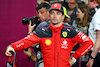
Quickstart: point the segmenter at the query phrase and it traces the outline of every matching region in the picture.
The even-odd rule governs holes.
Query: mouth
[[[58,19],[53,19],[55,21]]]

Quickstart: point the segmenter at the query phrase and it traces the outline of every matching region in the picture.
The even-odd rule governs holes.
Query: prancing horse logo
[[[67,32],[65,31],[63,32],[62,33],[62,34],[64,38],[67,37]]]

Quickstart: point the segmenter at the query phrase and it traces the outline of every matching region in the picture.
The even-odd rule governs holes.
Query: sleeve
[[[94,22],[93,26],[94,24],[94,29],[95,31],[98,30],[100,31],[100,11],[96,12],[96,13],[93,18],[93,24]]]
[[[36,43],[39,43],[41,40],[41,38],[40,38],[33,33],[31,33],[31,34],[24,38],[20,40],[10,44],[11,45],[12,45],[15,50],[18,50],[25,49]]]
[[[78,48],[75,52],[74,54],[73,52],[73,57],[76,59],[82,56],[88,52],[94,45],[91,39],[86,35],[81,32],[80,32],[72,39],[79,44],[82,44],[82,46]]]

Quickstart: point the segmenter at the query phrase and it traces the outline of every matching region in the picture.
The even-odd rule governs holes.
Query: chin
[[[78,16],[77,19],[80,19]]]

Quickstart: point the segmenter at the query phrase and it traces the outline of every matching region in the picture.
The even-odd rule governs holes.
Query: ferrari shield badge
[[[67,37],[67,32],[65,31],[63,32],[62,33],[62,34],[64,38]]]

